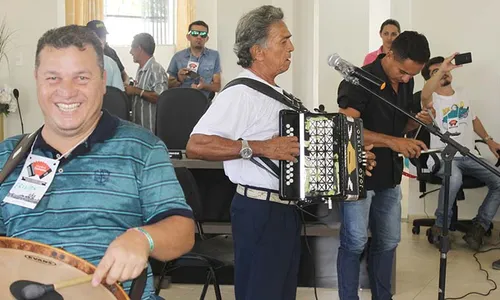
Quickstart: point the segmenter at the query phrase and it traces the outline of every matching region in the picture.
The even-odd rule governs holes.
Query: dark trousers
[[[286,205],[269,201],[252,199],[236,193],[233,199],[231,207],[231,219],[235,256],[235,292],[236,300],[296,300],[296,292],[301,249],[300,238],[301,220],[297,210],[293,205]]]

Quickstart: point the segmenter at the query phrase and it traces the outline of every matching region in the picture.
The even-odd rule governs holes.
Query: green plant
[[[5,16],[0,23],[0,64],[4,58],[8,64],[7,50],[7,46],[12,35],[12,32],[8,29],[6,20]]]

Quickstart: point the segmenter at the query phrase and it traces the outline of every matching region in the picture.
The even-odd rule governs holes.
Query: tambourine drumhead
[[[0,299],[15,299],[12,295],[9,288],[12,283],[19,280],[26,280],[33,281],[45,284],[51,284],[83,276],[94,272],[95,266],[86,261],[63,250],[39,243],[20,239],[0,237]],[[95,288],[93,288],[90,282],[62,289],[58,292],[66,299],[76,300],[81,299],[106,299],[129,300],[128,296],[120,286],[116,284],[111,286],[101,285]]]

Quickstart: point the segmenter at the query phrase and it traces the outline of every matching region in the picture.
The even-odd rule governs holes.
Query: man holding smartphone
[[[208,98],[212,98],[215,93],[220,91],[221,85],[221,71],[220,60],[218,51],[204,47],[209,38],[208,33],[209,29],[208,25],[202,21],[196,21],[190,24],[186,37],[190,43],[190,47],[178,52],[173,56],[168,68],[167,72],[169,76],[169,88],[182,87],[188,87],[198,89],[204,93]]]
[[[471,62],[470,52],[464,56],[460,56],[456,53],[447,58],[441,57],[435,57],[429,60],[422,70],[422,75],[426,81],[421,94],[422,107],[432,105],[436,112],[436,124],[443,133],[447,131],[453,134],[452,138],[472,151],[474,150],[474,132],[485,141],[494,155],[499,158],[500,145],[489,135],[478,117],[474,115],[468,97],[462,90],[458,91],[453,88],[451,71],[464,63]],[[463,238],[472,250],[479,250],[483,242],[483,238],[490,225],[500,205],[500,178],[496,176],[469,158],[457,153],[453,161],[450,182],[450,198],[448,210],[448,224],[450,224],[454,199],[462,184],[462,175],[472,176],[484,182],[488,187],[489,191],[473,221],[473,225]],[[444,210],[444,185],[440,188],[438,207],[435,213],[436,221],[431,230],[434,238],[433,243],[439,248],[439,239],[442,230]],[[438,137],[431,135],[430,148],[442,148],[446,146]],[[444,177],[444,164],[442,164],[437,176]],[[455,58],[455,64],[451,63]]]

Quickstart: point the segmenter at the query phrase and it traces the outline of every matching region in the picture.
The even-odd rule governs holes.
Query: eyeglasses
[[[203,31],[192,30],[187,33],[194,37],[201,36],[199,37],[206,38],[208,36],[208,32],[204,31]]]

